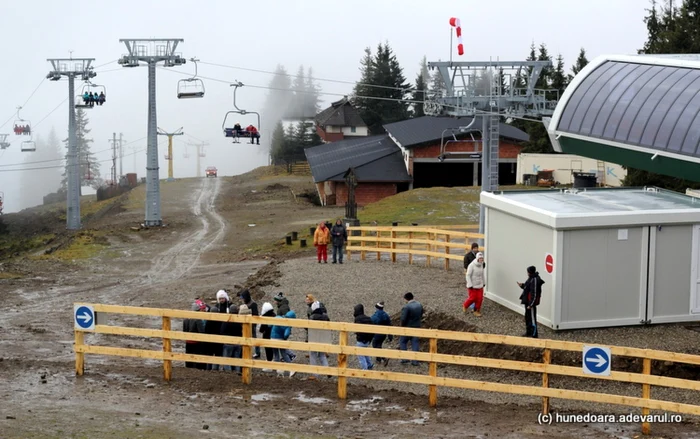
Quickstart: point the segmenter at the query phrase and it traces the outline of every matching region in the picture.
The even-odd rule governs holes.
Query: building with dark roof
[[[643,55],[621,56],[599,56],[589,64],[575,77],[562,96],[550,121],[545,121],[555,150],[608,161],[626,166],[700,182],[700,55]]]
[[[402,191],[408,190],[411,180],[405,167],[400,150],[386,134],[345,140],[329,143],[306,149],[305,153],[319,194],[323,205],[345,205],[348,197],[344,176],[349,169],[353,169],[358,182],[355,194],[357,204],[361,206],[395,194]]]
[[[358,112],[350,103],[346,97],[340,100],[332,103],[331,106],[317,114],[315,118],[315,124],[318,135],[326,142],[332,142],[342,140],[346,138],[361,137],[368,136],[369,132],[366,124],[360,116]]]
[[[482,152],[481,139],[482,121],[480,117],[440,117],[425,116],[384,125],[384,129],[401,151],[407,171],[413,178],[412,188],[443,186],[449,187],[458,186],[479,186],[481,182],[481,160],[478,154]],[[499,156],[499,182],[503,185],[513,185],[516,181],[516,171],[517,157],[521,150],[524,142],[529,140],[528,134],[517,128],[501,122],[500,127]],[[460,158],[451,157],[447,160],[441,161],[441,153],[463,153]],[[474,154],[471,158],[468,153]]]

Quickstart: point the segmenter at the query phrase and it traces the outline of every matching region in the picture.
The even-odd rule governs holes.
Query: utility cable
[[[30,95],[25,102],[20,106],[22,107],[26,106],[31,99],[35,94],[47,78],[43,78],[39,84]],[[11,116],[1,125],[0,126],[0,130],[16,116],[17,112],[16,112]]]

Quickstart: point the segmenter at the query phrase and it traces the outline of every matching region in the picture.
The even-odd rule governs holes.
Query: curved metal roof
[[[700,58],[696,55],[638,55],[634,56],[604,56],[597,58],[576,76],[562,97],[552,118],[550,126],[557,134],[586,138],[590,140],[642,148],[661,155],[682,156],[686,159],[700,159]]]

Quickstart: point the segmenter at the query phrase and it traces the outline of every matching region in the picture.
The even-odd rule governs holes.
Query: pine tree
[[[383,44],[379,43],[375,56],[368,47],[365,51],[365,55],[361,61],[360,70],[362,74],[360,81],[355,86],[354,92],[355,97],[353,102],[372,134],[379,134],[385,132],[382,125],[406,119],[410,116],[409,104],[405,101],[410,98],[412,91],[412,86],[406,82],[401,66],[388,43]]]
[[[431,83],[430,84],[430,96],[443,96],[446,91],[446,86],[443,78],[439,70],[435,69],[430,79]]]
[[[551,67],[544,67],[541,72],[536,84],[536,88],[543,89],[550,89],[551,83],[553,72]],[[543,43],[539,45],[539,50],[537,60],[540,61],[547,61],[552,62],[552,58],[549,54],[545,44]]]
[[[563,56],[559,54],[556,59],[556,65],[552,73],[551,80],[551,88],[557,92],[557,93],[547,97],[553,100],[560,98],[566,88],[568,84],[568,78],[565,72],[565,68]]]
[[[95,155],[90,148],[94,140],[88,137],[91,131],[87,126],[89,121],[86,112],[82,109],[76,110],[76,133],[79,169],[81,187],[86,186],[92,187],[96,189],[102,184],[102,180],[100,170],[100,164]],[[61,183],[61,188],[65,189],[67,185],[67,176],[65,171]],[[64,139],[64,143],[67,151],[69,139]]]
[[[294,101],[290,110],[292,118],[303,118],[307,116],[305,112],[308,106],[307,103],[308,99],[307,90],[307,84],[305,76],[305,70],[303,65],[300,65],[298,71],[296,76],[295,76],[291,87],[294,93]]]
[[[581,48],[578,56],[572,69],[573,75],[572,77],[579,73],[589,62],[589,61],[586,56],[586,52],[584,48]]]
[[[281,121],[278,121],[276,124],[271,137],[270,144],[270,153],[272,157],[274,165],[283,161],[285,134],[284,127]]]
[[[413,117],[421,117],[425,115],[423,102],[426,100],[426,94],[427,84],[425,79],[423,73],[419,73],[416,79],[415,92],[414,90],[413,100],[419,102],[413,104]]]
[[[431,77],[430,74],[428,66],[427,57],[424,55],[420,63],[420,72],[419,72],[423,77],[424,81],[426,84],[426,86]]]
[[[309,66],[306,78],[306,91],[307,97],[305,101],[305,108],[304,117],[309,118],[313,118],[320,110],[320,93],[321,89],[317,82],[314,80],[313,73],[313,69]]]
[[[277,65],[274,76],[268,84],[269,89],[262,112],[261,117],[266,126],[274,127],[280,121],[284,118],[290,116],[290,112],[293,108],[294,96],[290,77],[283,65]],[[271,145],[270,140],[271,136],[261,136],[261,147],[269,149]]]

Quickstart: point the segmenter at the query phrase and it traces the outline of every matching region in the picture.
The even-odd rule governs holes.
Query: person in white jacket
[[[481,317],[481,308],[483,300],[483,294],[485,285],[484,260],[484,255],[480,251],[476,256],[475,260],[468,265],[466,276],[466,280],[468,293],[468,297],[463,304],[463,312],[466,313],[468,308],[473,304],[475,305],[474,312],[474,316]]]

